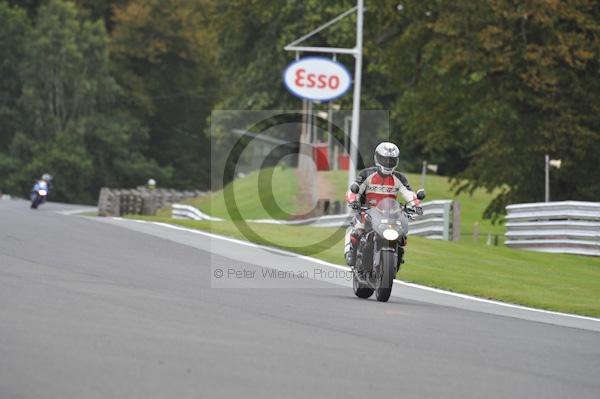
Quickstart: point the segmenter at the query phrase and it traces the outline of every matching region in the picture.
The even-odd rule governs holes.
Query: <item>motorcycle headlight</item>
[[[45,190],[40,190],[39,189],[38,194],[42,196],[46,196],[47,195],[47,191]]]
[[[398,231],[397,231],[393,229],[385,229],[382,234],[385,239],[389,241],[394,241],[398,239],[399,235]]]

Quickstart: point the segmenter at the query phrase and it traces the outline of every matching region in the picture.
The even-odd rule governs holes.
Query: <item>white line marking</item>
[[[230,242],[250,247],[262,249],[295,257],[326,266],[346,271],[351,270],[349,267],[335,264],[315,258],[280,249],[215,234],[202,231],[173,225],[167,223],[139,220],[118,218],[116,217],[112,219],[130,221],[140,223],[152,224],[168,228],[205,236]],[[545,310],[493,300],[453,292],[440,289],[407,282],[396,279],[393,281],[398,284],[418,289],[474,301],[510,308],[553,315],[573,318],[592,321],[596,322],[600,322],[600,318],[579,315]]]
[[[78,209],[72,210],[59,211],[57,212],[63,215],[73,215],[86,212],[94,212],[98,210],[94,208],[82,208]]]

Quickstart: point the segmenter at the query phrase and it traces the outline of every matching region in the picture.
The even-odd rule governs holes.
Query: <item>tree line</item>
[[[34,178],[47,171],[55,176],[56,200],[93,203],[101,186],[138,186],[152,176],[163,186],[179,188],[206,188],[208,176],[209,143],[205,131],[209,114],[218,99],[220,79],[215,62],[212,34],[209,28],[210,7],[200,1],[79,1],[52,0],[48,1],[0,1],[0,51],[3,61],[0,66],[0,189],[20,195],[27,194]]]
[[[210,162],[209,123],[211,109],[299,109],[298,100],[285,91],[280,73],[294,56],[282,50],[284,45],[354,5],[354,1],[312,0],[190,0],[0,1],[0,190],[26,193],[33,177],[45,171],[56,174],[59,200],[93,202],[101,185],[136,186],[152,175],[161,185],[182,188],[208,188]],[[481,0],[366,0],[363,109],[390,109],[393,138],[401,147],[404,169],[415,171],[423,159],[440,164],[440,172],[453,178],[457,191],[481,187],[500,192],[486,214],[500,213],[506,203],[537,201],[543,197],[544,153],[563,160],[562,168],[552,172],[552,199],[599,200],[600,196],[600,25],[600,4],[592,0]],[[354,23],[351,17],[311,39],[308,44],[353,47]],[[350,108],[351,95],[339,100],[343,108]],[[351,68],[353,59],[341,57],[340,61]]]

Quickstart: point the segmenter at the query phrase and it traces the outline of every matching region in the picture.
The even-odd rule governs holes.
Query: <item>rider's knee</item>
[[[350,241],[353,247],[356,248],[364,232],[364,229],[360,228],[356,229],[356,228],[351,232],[350,237]]]

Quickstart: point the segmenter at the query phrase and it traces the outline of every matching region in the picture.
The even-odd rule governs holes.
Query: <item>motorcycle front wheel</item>
[[[357,273],[353,273],[353,289],[356,296],[360,298],[365,299],[370,298],[374,291],[374,289],[362,283],[361,283],[356,274]]]
[[[396,264],[395,253],[390,251],[382,251],[381,258],[380,272],[376,279],[375,295],[378,302],[386,302],[390,299],[393,282],[396,274]]]

